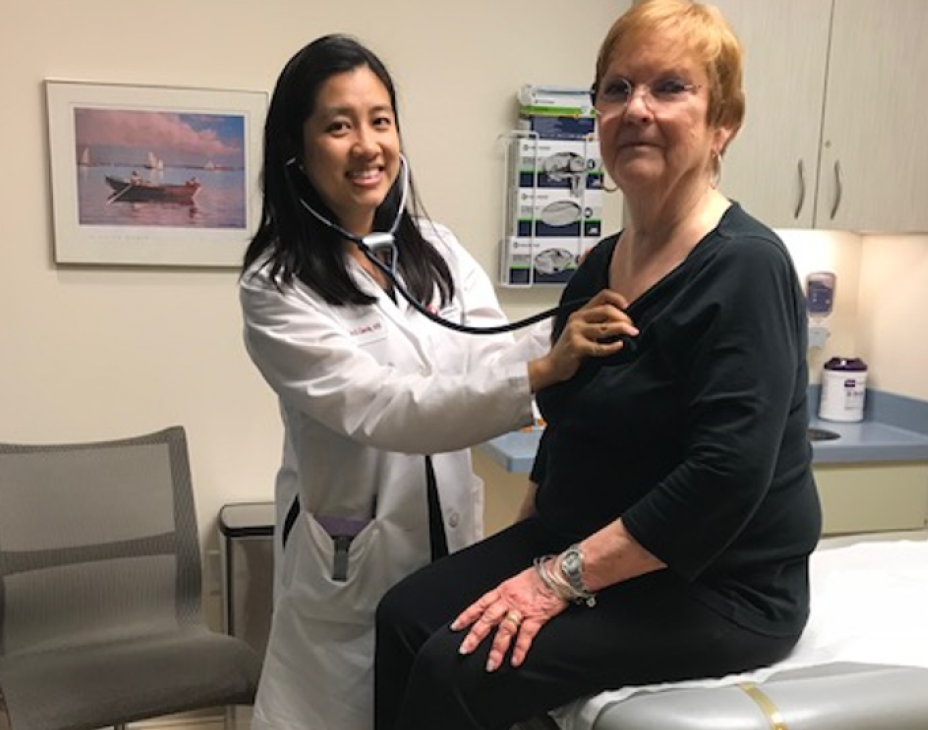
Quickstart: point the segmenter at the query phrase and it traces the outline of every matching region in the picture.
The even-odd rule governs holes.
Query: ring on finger
[[[502,622],[506,622],[511,623],[513,627],[517,629],[520,625],[523,619],[521,614],[515,610],[511,610],[506,614],[502,620]]]

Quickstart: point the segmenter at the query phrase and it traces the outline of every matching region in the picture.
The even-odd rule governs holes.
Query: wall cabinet
[[[814,475],[822,504],[823,516],[823,534],[828,535],[869,532],[924,529],[928,523],[928,463],[916,462],[882,462],[841,465],[818,465],[814,467]]]
[[[809,228],[893,232],[928,232],[928,135],[925,131],[928,97],[919,91],[921,70],[928,69],[928,2],[921,0],[770,0],[750,3],[743,0],[715,0],[716,4],[730,21],[745,46],[746,123],[725,156],[720,189],[770,226],[782,228]]]

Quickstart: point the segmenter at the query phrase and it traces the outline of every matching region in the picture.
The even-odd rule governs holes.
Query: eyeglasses
[[[617,112],[625,109],[634,97],[638,90],[641,89],[643,102],[653,113],[660,113],[685,100],[689,95],[697,92],[701,87],[695,84],[687,83],[678,78],[672,77],[661,79],[651,84],[634,84],[628,79],[622,77],[609,80],[601,89],[595,84],[591,90],[591,96],[594,104],[601,113]]]

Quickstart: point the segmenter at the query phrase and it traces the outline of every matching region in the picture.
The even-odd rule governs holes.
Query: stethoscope
[[[400,155],[402,187],[400,202],[392,224],[386,232],[376,232],[361,236],[351,233],[310,206],[300,194],[296,193],[300,204],[319,221],[345,238],[355,243],[370,262],[386,275],[391,284],[414,309],[433,322],[452,330],[469,334],[486,335],[506,333],[532,325],[553,316],[572,311],[586,303],[590,298],[577,299],[517,321],[501,325],[479,327],[455,322],[444,318],[422,305],[401,282],[396,270],[399,252],[395,240],[395,234],[400,224],[405,207],[409,188],[409,171],[405,156]],[[635,347],[634,339],[622,337],[628,349]],[[287,160],[287,166],[297,165],[296,157]],[[384,258],[390,263],[385,263]]]

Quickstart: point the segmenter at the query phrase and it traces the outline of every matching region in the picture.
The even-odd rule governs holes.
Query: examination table
[[[578,701],[551,713],[556,722],[546,718],[521,725],[523,730],[558,728],[565,730],[928,730],[928,539],[895,539],[891,534],[873,537],[823,540],[811,561],[812,611],[808,627],[792,655],[778,664],[749,673],[719,678],[620,689]]]
[[[792,655],[780,663],[744,675],[617,690],[574,702],[547,717],[520,724],[520,730],[928,730],[928,534],[890,533],[824,539],[811,559],[812,609],[808,627]],[[229,551],[228,571],[224,572],[224,603],[236,597],[234,620],[227,623],[231,632],[256,641],[256,649],[263,650],[270,618],[271,542],[273,530],[273,503],[254,505],[230,505],[221,512],[222,543]]]

